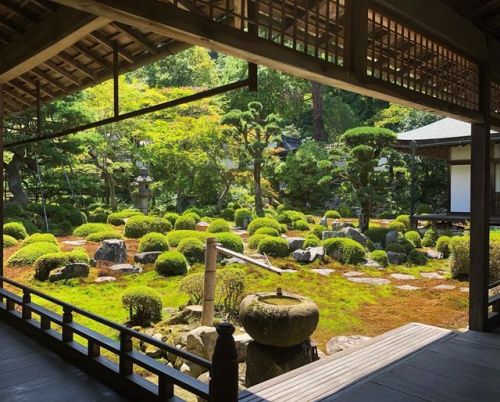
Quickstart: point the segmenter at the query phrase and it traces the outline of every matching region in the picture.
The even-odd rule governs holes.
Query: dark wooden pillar
[[[2,194],[0,198],[0,233],[3,243],[3,231],[4,213],[3,215],[4,207],[3,203],[4,199],[3,193],[4,173],[3,153],[4,135],[4,93],[3,89],[4,85],[0,83],[0,149],[1,153],[0,166],[0,181],[2,184]],[[4,276],[3,267],[3,247],[1,247],[0,255],[1,259],[0,264],[0,276]],[[0,281],[0,288],[4,287],[3,286],[3,281]]]
[[[483,124],[473,123],[471,127],[471,202],[470,259],[471,267],[470,271],[469,318],[469,326],[471,330],[486,331],[488,327],[488,295],[489,273],[489,227],[490,205],[490,108],[489,90],[490,82],[487,68],[483,65],[480,72],[480,109],[484,116]]]

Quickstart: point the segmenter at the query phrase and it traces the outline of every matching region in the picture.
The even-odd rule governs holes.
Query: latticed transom
[[[456,105],[475,111],[479,110],[479,69],[477,64],[447,47],[414,30],[406,25],[370,8],[368,14],[367,73],[371,77]]]
[[[491,81],[490,92],[490,108],[491,114],[495,116],[496,117],[500,117],[500,81]]]

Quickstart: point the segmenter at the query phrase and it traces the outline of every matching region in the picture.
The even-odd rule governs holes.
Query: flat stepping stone
[[[432,289],[441,290],[452,290],[456,288],[455,286],[451,285],[446,285],[442,284],[444,285],[438,285],[433,287]]]
[[[366,258],[365,261],[364,266],[374,268],[382,268],[382,266],[378,263],[372,259],[368,258]]]
[[[116,281],[116,278],[112,276],[104,276],[100,277],[97,277],[94,282],[97,283],[107,283]]]
[[[460,292],[469,293],[469,287],[460,287]]]
[[[426,279],[444,279],[444,276],[439,274],[440,273],[432,272],[423,272],[419,274]]]
[[[365,275],[361,272],[355,271],[350,271],[348,272],[342,274],[342,275],[347,278],[354,277],[359,277]]]
[[[65,244],[75,246],[80,246],[86,244],[86,240],[66,240],[62,242]]]
[[[114,272],[125,274],[139,274],[143,272],[143,270],[140,266],[125,263],[121,264],[117,264],[113,265],[108,269]]]
[[[379,286],[380,285],[386,285],[390,283],[391,283],[391,281],[387,279],[383,278],[377,278],[357,277],[351,277],[347,279],[352,282],[359,283],[375,285]]]
[[[286,273],[296,273],[297,271],[298,270],[290,269],[281,269],[281,272]]]
[[[394,287],[397,288],[401,290],[409,291],[413,291],[421,289],[420,287],[410,285],[407,284],[403,285],[399,285]]]
[[[415,278],[414,276],[409,274],[405,274],[393,273],[394,274],[390,274],[390,278],[391,277],[398,280],[414,280]]]
[[[312,269],[311,271],[323,276],[328,276],[332,273],[336,271],[332,269],[322,268],[324,269]]]

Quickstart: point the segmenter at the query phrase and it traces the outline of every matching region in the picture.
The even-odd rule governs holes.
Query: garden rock
[[[161,357],[162,355],[161,349],[158,348],[158,347],[151,345],[147,345],[145,350],[145,354],[150,357],[157,359]]]
[[[325,239],[340,237],[344,237],[344,236],[343,232],[339,231],[323,231],[322,234],[322,240],[327,240]]]
[[[287,239],[289,247],[289,248],[291,251],[295,251],[302,248],[305,240],[303,237],[288,237]]]
[[[206,359],[211,360],[218,335],[215,327],[202,326],[192,330],[187,334],[186,343],[186,351],[194,354]],[[207,371],[207,369],[187,360],[185,363],[189,369],[185,373],[196,378],[203,373]]]
[[[412,275],[406,274],[394,273],[389,276],[397,280],[413,280],[416,278]]]
[[[323,276],[328,276],[332,273],[336,271],[335,270],[326,268],[320,268],[318,269],[312,269],[311,271]]]
[[[370,258],[365,258],[365,260],[363,264],[364,266],[372,268],[378,268],[376,269],[383,268],[381,265],[374,260]]]
[[[391,281],[387,279],[383,278],[379,278],[359,277],[352,277],[347,279],[352,282],[359,283],[374,285],[380,286],[381,285],[386,285],[390,283],[391,283]]]
[[[195,322],[199,322],[201,320],[202,310],[202,305],[189,305],[191,306],[186,306],[183,310],[174,314],[167,320],[167,324],[171,325],[184,324],[190,324]]]
[[[242,363],[240,363],[238,369],[238,391],[242,391],[246,389],[245,385],[246,369],[246,364]],[[209,384],[210,378],[210,374],[209,372],[205,372],[198,377],[198,380],[206,384]],[[207,402],[206,400],[201,398],[202,397],[198,397],[197,400],[199,402]]]
[[[82,239],[78,240],[67,240],[63,241],[63,244],[65,244],[73,246],[81,246],[86,244],[86,240]]]
[[[102,277],[98,277],[93,281],[96,283],[107,283],[116,281],[116,278],[112,276],[100,276]]]
[[[328,227],[328,219],[324,216],[323,216],[319,223],[319,225],[326,227]]]
[[[127,258],[127,251],[125,241],[120,239],[109,239],[103,241],[101,245],[96,251],[94,258],[97,260],[104,260],[113,262],[118,264],[126,262]]]
[[[432,259],[442,259],[444,258],[443,253],[430,249],[428,249],[424,251],[424,255],[425,254],[427,258]]]
[[[406,260],[406,254],[402,253],[392,252],[394,251],[388,251],[387,253],[388,261],[390,265],[399,265],[403,264]]]
[[[358,335],[353,335],[349,336],[337,336],[330,339],[326,344],[326,351],[328,355],[334,354],[361,344],[373,338],[370,337]]]
[[[247,262],[243,260],[236,257],[230,257],[232,258],[227,258],[222,260],[221,263],[222,265],[226,265],[237,264],[246,265],[247,263]]]
[[[292,257],[298,262],[305,262],[309,263],[314,261],[318,259],[322,260],[324,258],[325,252],[324,248],[320,246],[316,247],[310,247],[305,250],[296,250],[292,253]]]
[[[357,229],[350,227],[345,227],[340,231],[344,234],[343,236],[351,239],[359,243],[364,246],[365,246],[368,238]]]
[[[395,230],[392,230],[388,232],[385,237],[385,244],[388,245],[392,243],[397,243],[399,239],[399,232]]]
[[[125,263],[126,264],[117,264],[113,265],[108,269],[114,272],[124,274],[131,274],[142,273],[143,269],[139,266]]]
[[[404,285],[399,285],[394,287],[397,288],[401,290],[409,291],[413,291],[421,289],[422,288],[415,286],[406,284]]]
[[[83,278],[88,277],[90,268],[88,264],[84,263],[72,263],[62,267],[58,268],[51,271],[49,275],[49,281],[54,282],[60,280],[81,277]]]
[[[134,262],[142,264],[151,264],[155,262],[158,257],[162,252],[160,251],[152,251],[150,252],[144,252],[138,253],[134,255]]]

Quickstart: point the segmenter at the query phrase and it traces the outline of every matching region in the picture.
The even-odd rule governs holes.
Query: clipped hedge
[[[348,264],[353,264],[353,265],[361,263],[363,261],[365,254],[365,250],[362,245],[355,241],[349,238],[331,238],[323,241],[322,243],[325,250],[328,255],[333,258],[338,260],[343,263]]]
[[[3,235],[3,248],[13,247],[14,246],[18,244],[18,240],[11,236],[7,235]]]
[[[396,217],[396,221],[398,221],[404,224],[405,228],[408,229],[410,228],[410,215],[400,215]]]
[[[151,324],[160,321],[162,317],[162,310],[163,306],[160,294],[154,289],[149,287],[141,286],[128,289],[122,294],[122,304],[129,312],[130,325],[147,326]]]
[[[186,212],[181,216],[184,217],[190,217],[197,223],[201,221],[201,216],[197,214],[194,212]]]
[[[226,220],[224,219],[216,219],[211,222],[210,223],[207,229],[207,232],[211,233],[215,233],[230,232],[230,226]]]
[[[293,222],[293,229],[302,231],[309,230],[309,225],[307,222],[307,221],[299,219]]]
[[[23,246],[39,242],[45,242],[52,243],[57,245],[58,243],[56,238],[53,234],[49,233],[35,233],[26,238],[23,242]]]
[[[168,233],[167,236],[168,245],[171,247],[177,247],[182,240],[186,238],[191,237],[196,238],[204,242],[205,242],[208,237],[211,237],[211,234],[194,230],[175,230]]]
[[[138,239],[151,232],[163,233],[164,234],[172,230],[172,224],[167,220],[162,218],[149,216],[135,216],[128,219],[125,225],[124,232],[125,237]]]
[[[326,218],[333,219],[339,219],[341,218],[341,214],[338,211],[334,210],[327,210],[324,215]]]
[[[168,220],[171,224],[173,228],[174,227],[177,219],[179,218],[179,214],[178,214],[174,212],[168,212],[163,215],[163,218]]]
[[[267,236],[260,241],[258,245],[258,249],[259,253],[265,254],[274,257],[287,257],[290,253],[288,242],[286,239]]]
[[[235,210],[232,208],[226,208],[222,210],[221,213],[222,218],[228,221],[234,221],[235,217]]]
[[[254,234],[255,235],[263,234],[266,235],[276,237],[280,237],[280,233],[276,229],[268,227],[263,227],[258,229],[257,229]]]
[[[197,221],[190,215],[184,215],[179,217],[178,217],[176,221],[174,226],[175,230],[195,230]]]
[[[111,230],[107,230],[109,231],[106,231],[94,233],[89,234],[86,238],[86,241],[99,243],[105,240],[112,239],[123,239],[123,236],[119,233],[115,231]]]
[[[184,255],[177,251],[166,251],[160,255],[157,259],[155,263],[155,268],[158,273],[163,276],[174,276],[183,275],[187,273],[188,269],[188,264],[186,259]]]
[[[138,252],[166,251],[169,251],[169,246],[167,236],[161,233],[152,232],[143,236],[140,240],[138,248]]]
[[[317,224],[310,226],[310,233],[316,236],[321,239],[322,238],[322,234],[323,232],[328,230],[328,228],[322,225]]]
[[[370,253],[370,258],[383,267],[387,267],[389,264],[388,257],[387,253],[383,250],[375,250]]]
[[[205,213],[203,209],[196,207],[191,207],[183,211],[183,215],[187,215],[188,214],[193,213],[199,216],[201,216],[205,215]]]
[[[73,235],[86,238],[89,235],[93,233],[103,232],[107,231],[112,230],[112,226],[108,225],[109,224],[97,223],[88,223],[80,226],[74,229],[73,234]]]
[[[9,223],[5,223],[3,226],[3,233],[4,235],[8,235],[18,240],[22,240],[29,236],[23,224],[19,222],[11,222]]]
[[[408,254],[407,259],[408,263],[415,265],[422,266],[427,264],[427,258],[424,253],[421,252],[415,249],[412,249]]]
[[[79,262],[89,264],[89,257],[84,248],[76,248],[69,252],[56,252],[44,255],[36,259],[35,264],[35,279],[42,281],[47,280],[51,270],[67,265],[67,264]]]
[[[393,221],[388,224],[388,229],[393,230],[395,230],[399,232],[404,233],[406,229],[406,227],[404,223],[399,221]]]
[[[422,240],[422,246],[427,247],[434,247],[438,238],[438,234],[433,228],[429,228],[425,233]]]
[[[228,232],[219,233],[215,234],[215,236],[220,244],[221,243],[222,247],[226,248],[239,253],[243,253],[244,249],[244,244],[242,239],[239,235],[232,233]]]
[[[405,238],[411,242],[414,246],[416,248],[421,248],[422,246],[421,236],[420,236],[419,232],[415,231],[410,231],[406,233],[405,234]]]
[[[252,214],[249,208],[240,208],[235,210],[234,216],[235,224],[238,227],[243,227],[243,226],[245,219],[250,219],[252,218]]]
[[[388,251],[402,254],[406,254],[404,247],[399,243],[394,242],[396,243],[391,243],[386,246],[386,251],[388,252],[390,252]]]
[[[258,233],[255,234],[249,238],[248,243],[248,247],[251,249],[257,249],[259,245],[260,241],[266,238],[273,237],[266,234],[257,234]]]
[[[25,266],[33,264],[40,257],[47,254],[59,252],[59,248],[56,244],[48,242],[37,242],[25,246],[21,248],[11,255],[7,262],[8,265],[15,266]]]
[[[366,230],[364,234],[373,242],[375,243],[379,243],[383,245],[385,245],[385,241],[387,233],[391,230],[390,229],[382,227],[372,227],[367,230]]]
[[[252,220],[248,226],[247,230],[249,234],[253,235],[257,229],[264,227],[270,227],[280,231],[280,225],[278,221],[272,218],[267,217],[263,217],[261,218],[257,218],[253,220]]]
[[[107,223],[112,224],[110,225],[118,226],[125,225],[126,220],[134,216],[143,216],[143,213],[139,211],[135,210],[132,210],[128,209],[130,210],[125,210],[109,214],[107,218]]]
[[[448,258],[450,255],[450,244],[451,238],[448,236],[440,236],[436,242],[436,250],[441,253],[442,253],[444,258]]]
[[[321,239],[319,239],[316,235],[312,234],[310,234],[305,237],[303,247],[304,249],[310,247],[316,247],[321,245]]]
[[[205,256],[205,244],[201,240],[194,238],[185,238],[178,244],[177,250],[184,255],[186,259],[190,264],[199,263],[203,263]]]

